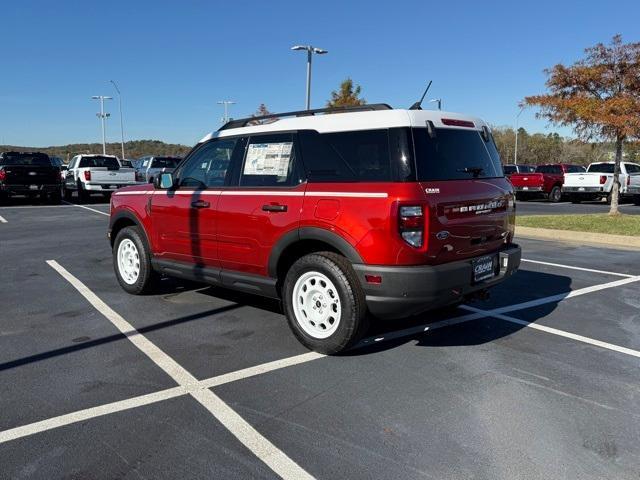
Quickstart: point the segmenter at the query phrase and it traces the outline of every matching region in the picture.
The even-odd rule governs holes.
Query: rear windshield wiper
[[[458,172],[471,173],[472,173],[474,178],[476,178],[480,176],[484,171],[485,170],[481,167],[473,166],[469,167],[466,167],[461,169],[457,169]]]

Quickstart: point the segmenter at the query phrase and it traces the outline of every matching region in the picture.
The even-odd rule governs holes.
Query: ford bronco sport
[[[352,109],[303,111],[264,117],[271,122],[256,125],[256,118],[233,120],[200,141],[172,173],[159,174],[152,184],[123,188],[112,195],[109,232],[116,276],[124,291],[137,295],[151,290],[158,275],[174,276],[280,299],[289,324],[296,337],[307,347],[323,353],[336,353],[348,347],[363,333],[368,314],[385,319],[408,317],[434,308],[460,303],[469,295],[501,283],[519,268],[520,248],[513,243],[515,216],[514,188],[504,176],[500,159],[488,126],[478,118],[439,111],[402,110],[379,104]]]

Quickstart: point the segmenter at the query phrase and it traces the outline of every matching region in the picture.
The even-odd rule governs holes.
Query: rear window
[[[79,164],[78,168],[107,168],[113,170],[119,169],[120,166],[116,158],[110,157],[94,156],[96,157],[82,157]]]
[[[43,166],[53,166],[48,156],[48,155],[40,153],[17,153],[11,152],[9,153],[4,153],[0,158],[0,166],[11,165]]]
[[[430,136],[426,128],[413,128],[413,134],[415,149],[417,177],[421,181],[460,180],[475,178],[494,178],[503,176],[502,165],[496,148],[492,139],[485,141],[477,130],[450,129],[442,128],[434,129],[435,137]]]
[[[640,165],[635,164],[631,164],[627,163],[625,165],[627,173],[631,173],[629,174],[636,173],[640,173]]]
[[[174,157],[155,157],[152,162],[151,168],[176,168],[179,163],[181,159]]]
[[[583,173],[587,170],[582,166],[570,165],[566,167],[566,172],[569,173]]]
[[[504,173],[506,174],[510,174],[517,173],[518,171],[516,166],[514,165],[504,165],[503,168]]]
[[[599,173],[614,173],[614,164],[600,163],[602,164],[593,164],[589,166],[587,170],[588,172]]]

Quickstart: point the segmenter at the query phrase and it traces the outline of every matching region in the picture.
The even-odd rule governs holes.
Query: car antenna
[[[422,110],[421,105],[432,83],[432,80],[430,80],[420,100],[414,103],[409,109],[410,110]]]

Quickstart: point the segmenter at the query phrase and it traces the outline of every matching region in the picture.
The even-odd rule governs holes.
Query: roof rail
[[[235,128],[245,127],[252,122],[270,119],[277,119],[285,117],[294,117],[313,116],[319,113],[328,114],[332,113],[385,110],[392,110],[391,106],[385,103],[380,103],[376,104],[369,104],[358,106],[343,106],[326,108],[309,110],[304,110],[257,116],[231,120],[220,127],[218,131]]]

